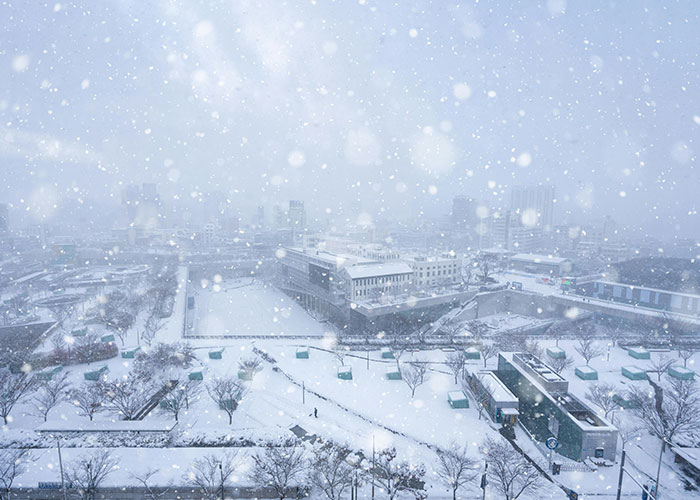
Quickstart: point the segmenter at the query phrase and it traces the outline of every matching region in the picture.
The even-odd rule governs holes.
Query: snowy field
[[[497,437],[497,426],[484,416],[479,419],[475,401],[471,399],[469,409],[452,409],[447,402],[447,393],[460,388],[444,363],[446,352],[439,350],[402,354],[401,362],[418,359],[430,362],[429,380],[417,389],[414,398],[404,381],[386,379],[387,369],[397,366],[394,360],[382,359],[379,351],[352,351],[342,361],[352,368],[353,380],[340,380],[336,374],[342,362],[331,352],[332,336],[313,339],[190,339],[198,360],[187,371],[202,370],[205,384],[222,375],[237,376],[239,360],[254,356],[254,347],[273,357],[277,363],[264,362],[262,371],[246,384],[248,390],[231,423],[203,389],[188,410],[184,410],[173,433],[171,449],[148,449],[141,443],[125,443],[113,449],[115,456],[121,457],[119,471],[109,478],[108,485],[134,484],[133,474],[152,466],[158,468],[153,484],[181,483],[188,467],[207,448],[192,448],[193,442],[220,443],[245,439],[261,444],[294,437],[289,428],[299,425],[308,433],[345,444],[367,454],[394,445],[403,460],[427,465],[427,491],[430,498],[450,498],[449,493],[434,475],[437,448],[466,445],[472,457],[482,460],[478,446],[488,436]],[[203,325],[213,331],[215,324],[234,326],[241,332],[303,332],[322,335],[325,328],[286,296],[264,285],[249,280],[223,283],[220,292],[199,290],[196,295],[197,306],[206,308]],[[564,472],[554,480],[577,491],[581,498],[615,499],[618,466],[587,472]],[[632,384],[646,385],[625,379],[619,367],[632,364],[651,370],[649,361],[633,359],[619,346],[607,353],[592,360],[590,365],[599,371],[600,381],[612,383],[622,391]],[[656,470],[659,441],[641,430],[628,446],[628,463],[641,482],[649,482]],[[2,429],[3,443],[38,438],[34,430],[44,423],[24,402],[15,408],[12,421]],[[17,483],[31,487],[39,481],[56,481],[58,461],[54,448],[31,451],[36,461]],[[698,497],[696,493],[684,491],[671,451],[665,454],[661,482],[665,498],[684,500]],[[157,337],[158,341],[173,342],[181,339],[185,294],[185,268],[179,269],[180,286],[173,315]],[[570,382],[570,390],[582,399],[593,382],[580,380],[574,374],[574,367],[586,364],[575,351],[575,341],[563,340],[558,343],[576,363],[562,373]],[[63,403],[51,412],[48,425],[87,422],[68,401]],[[100,445],[87,434],[84,439],[68,440],[63,457],[68,462],[86,451],[74,448]],[[118,358],[107,361],[110,380],[129,374],[133,360]],[[546,482],[541,490],[522,499],[529,500],[567,498],[560,488]],[[543,467],[548,461],[523,432],[518,430],[518,444]],[[144,424],[165,425],[174,423],[172,415],[156,408],[145,420]],[[68,367],[72,384],[82,384],[82,373],[97,364]],[[106,411],[95,416],[96,422],[114,426],[117,416]],[[624,481],[625,498],[638,498],[638,490],[629,478]],[[615,422],[637,420],[630,412],[616,411]],[[301,345],[310,347],[309,359],[296,359],[296,350]],[[461,498],[480,498],[481,490],[473,484]],[[495,315],[493,327],[513,327],[504,316]],[[209,359],[211,348],[224,348],[222,359]],[[468,370],[482,369],[483,361],[469,361]],[[486,499],[498,499],[495,489],[488,488]],[[700,355],[696,354],[688,366],[700,366]],[[125,341],[127,346],[136,342],[133,330]],[[238,449],[242,459],[255,448]],[[553,345],[555,341],[541,340],[541,348]],[[496,368],[496,357],[488,361],[491,369]],[[248,479],[242,476],[238,484],[246,484]]]
[[[324,328],[291,298],[273,287],[252,279],[240,279],[223,282],[213,287],[202,288],[193,284],[195,304],[195,317],[193,335],[243,335],[247,336],[308,335],[316,336],[324,334]]]

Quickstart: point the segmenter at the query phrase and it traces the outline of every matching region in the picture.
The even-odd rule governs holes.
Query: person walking
[[[314,417],[317,418],[318,418],[318,412],[317,408],[314,408]]]

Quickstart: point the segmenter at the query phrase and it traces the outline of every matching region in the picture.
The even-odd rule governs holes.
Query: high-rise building
[[[476,216],[474,200],[464,195],[458,195],[453,200],[451,216],[451,222],[454,229],[461,230],[471,229],[475,226]]]
[[[255,225],[256,225],[260,228],[264,227],[265,225],[265,210],[263,205],[259,205],[257,208],[256,212],[256,216]]]
[[[506,211],[502,212],[496,212],[489,217],[488,226],[488,231],[486,241],[482,244],[482,248],[491,247],[511,251],[525,253],[534,251],[538,249],[542,246],[542,227],[538,226],[534,226],[524,225],[519,214],[512,211]]]
[[[8,206],[5,204],[0,204],[0,234],[8,232],[9,226],[9,215]]]
[[[289,225],[292,229],[299,230],[304,229],[306,225],[306,214],[303,201],[295,200],[290,200],[289,202],[288,219]]]
[[[159,214],[159,198],[155,184],[149,183],[145,183],[140,187],[137,185],[129,185],[122,190],[121,196],[122,204],[126,208],[127,223],[131,226],[141,229],[145,228],[150,229],[157,227]]]
[[[541,185],[537,186],[513,186],[511,190],[511,202],[510,206],[511,210],[517,213],[522,217],[530,219],[531,215],[526,211],[534,211],[531,216],[536,216],[536,220],[523,222],[529,226],[540,226],[546,230],[553,228],[554,218],[554,210],[555,188],[551,185]]]

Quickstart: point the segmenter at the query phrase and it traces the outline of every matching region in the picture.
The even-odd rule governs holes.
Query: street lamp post
[[[60,444],[60,439],[57,435],[56,439],[57,443],[57,447],[59,462],[59,467],[61,478],[61,485],[63,500],[66,500],[67,494],[65,484],[65,477],[63,468],[61,451]]]
[[[220,461],[219,465],[221,480],[221,499],[223,500],[224,498],[224,481],[222,464]]]

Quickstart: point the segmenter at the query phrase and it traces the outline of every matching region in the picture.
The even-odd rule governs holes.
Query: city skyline
[[[462,193],[495,206],[507,204],[506,185],[540,182],[556,185],[561,213],[601,216],[615,212],[625,225],[669,238],[677,233],[698,236],[697,204],[692,185],[697,176],[695,149],[700,127],[697,52],[683,40],[692,39],[699,15],[684,2],[668,5],[638,1],[633,8],[600,2],[598,8],[561,2],[510,4],[440,5],[422,12],[389,5],[278,5],[274,2],[220,6],[216,15],[192,1],[175,8],[164,1],[152,10],[125,0],[114,5],[93,5],[83,21],[79,6],[65,5],[55,10],[3,5],[3,29],[11,35],[0,58],[8,83],[0,95],[0,157],[7,181],[0,185],[0,199],[16,205],[21,198],[32,205],[31,213],[46,211],[70,196],[96,200],[117,195],[123,184],[157,182],[166,198],[221,189],[246,210],[279,199],[312,199],[323,210],[379,216],[382,212],[432,214]],[[51,44],[75,55],[75,59],[58,61]],[[622,25],[608,30],[609,19],[619,19]],[[306,65],[290,65],[291,60],[304,56]],[[262,33],[270,36],[264,46],[256,44]],[[132,57],[141,45],[154,48]],[[12,26],[20,20],[26,28],[22,33]],[[79,37],[66,39],[68,25]],[[226,26],[240,26],[229,36]],[[77,61],[89,62],[75,71]]]

